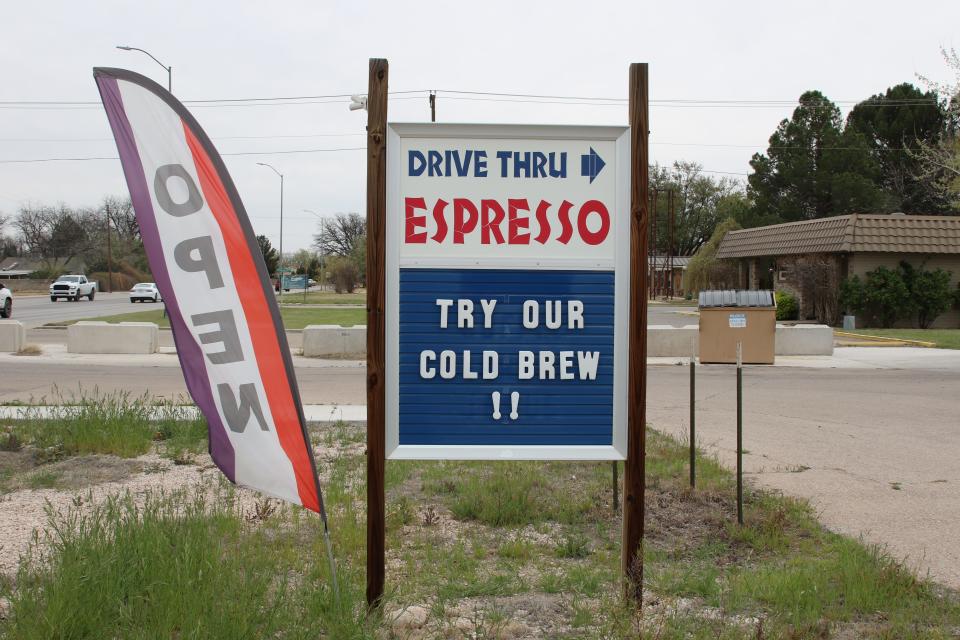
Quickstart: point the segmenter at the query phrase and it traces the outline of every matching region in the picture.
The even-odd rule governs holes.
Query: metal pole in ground
[[[618,464],[615,460],[611,462],[612,468],[612,485],[613,491],[612,508],[614,515],[619,511],[619,491],[618,468]]]
[[[743,516],[743,471],[742,464],[743,444],[742,421],[743,410],[742,403],[742,343],[738,342],[737,347],[737,430],[737,514],[738,524],[743,525],[744,521]]]
[[[695,409],[696,398],[695,387],[696,347],[694,344],[690,360],[690,419],[689,442],[689,452],[690,484],[691,488],[695,488],[696,484],[696,442]]]

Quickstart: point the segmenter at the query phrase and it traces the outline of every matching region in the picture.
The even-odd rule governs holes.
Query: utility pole
[[[112,257],[111,234],[111,228],[109,204],[105,205],[107,239],[108,261],[108,292],[113,294],[112,279]]]
[[[431,122],[436,122],[436,91],[431,91],[429,95],[429,101],[431,113]]]

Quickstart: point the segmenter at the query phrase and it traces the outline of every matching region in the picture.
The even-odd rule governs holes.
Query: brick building
[[[845,278],[857,275],[863,280],[865,274],[882,265],[895,270],[901,261],[931,270],[939,268],[951,273],[951,287],[956,289],[960,274],[960,217],[893,214],[854,214],[733,231],[723,237],[716,258],[736,261],[740,288],[786,290],[798,297],[801,318],[835,323],[841,311],[837,300],[840,284]],[[933,328],[957,328],[960,324],[960,312],[954,309],[938,316]]]

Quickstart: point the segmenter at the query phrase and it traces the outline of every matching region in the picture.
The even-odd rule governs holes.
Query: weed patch
[[[156,403],[148,396],[134,396],[121,392],[102,394],[96,391],[65,395],[55,390],[49,409],[45,413],[34,407],[25,407],[12,430],[13,435],[19,440],[34,447],[39,462],[51,462],[70,456],[90,454],[108,454],[126,458],[131,458],[147,453],[155,442],[159,443],[162,453],[172,458],[184,451],[198,452],[203,449],[207,434],[205,420],[196,417],[190,409],[171,403]]]
[[[884,552],[822,529],[808,504],[747,486],[744,527],[736,525],[733,476],[710,458],[700,460],[697,490],[687,487],[686,447],[654,431],[648,431],[647,534],[644,545],[646,606],[642,616],[621,599],[620,516],[609,507],[612,494],[608,462],[387,462],[387,590],[383,614],[367,615],[363,597],[366,551],[363,431],[349,425],[310,429],[321,456],[318,461],[340,574],[341,601],[333,599],[319,522],[315,515],[262,497],[243,510],[226,484],[138,498],[122,494],[99,506],[81,498],[63,513],[49,512],[49,523],[13,581],[0,582],[0,595],[10,600],[10,618],[0,622],[0,637],[23,639],[56,637],[485,638],[861,638],[948,638],[960,631],[960,601],[957,594],[915,577]],[[74,458],[41,467],[17,468],[31,445],[20,452],[0,452],[16,476],[63,470]],[[178,437],[152,423],[150,440],[162,431],[161,444]]]

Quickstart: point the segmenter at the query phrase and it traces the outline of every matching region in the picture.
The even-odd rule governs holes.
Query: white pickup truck
[[[1,283],[0,284],[0,318],[12,318],[12,292]]]
[[[64,298],[68,300],[77,301],[81,297],[87,297],[89,301],[94,299],[97,288],[96,282],[88,281],[85,275],[62,275],[55,282],[51,284],[49,289],[51,301],[56,301],[60,298]]]

